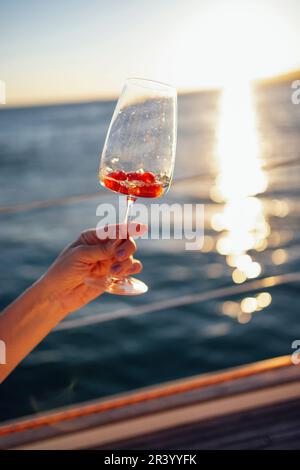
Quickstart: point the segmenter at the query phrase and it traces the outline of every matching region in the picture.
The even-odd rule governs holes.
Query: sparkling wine
[[[160,197],[169,186],[170,184],[170,178],[166,175],[162,174],[156,175],[151,172],[146,172],[141,169],[134,172],[126,172],[122,170],[114,170],[106,168],[100,171],[99,176],[100,183],[107,188],[119,193],[136,197],[155,198]]]

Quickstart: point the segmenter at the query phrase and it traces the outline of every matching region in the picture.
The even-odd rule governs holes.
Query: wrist
[[[30,290],[32,290],[40,305],[45,305],[49,311],[54,312],[62,318],[69,313],[64,307],[60,297],[61,297],[58,291],[49,280],[46,275],[44,275],[36,281],[31,287]]]

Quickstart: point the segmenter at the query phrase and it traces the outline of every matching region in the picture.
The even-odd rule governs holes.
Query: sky
[[[126,77],[142,77],[170,83],[182,90],[216,87],[235,80],[265,77],[300,68],[300,0],[72,0],[0,0],[0,80],[6,81],[7,105],[19,105],[87,100],[117,96]]]

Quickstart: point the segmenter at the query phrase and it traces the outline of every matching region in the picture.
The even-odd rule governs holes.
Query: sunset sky
[[[124,80],[130,76],[144,77],[168,82],[183,90],[219,86],[240,78],[247,79],[269,76],[300,67],[300,0],[88,0],[54,0],[50,1],[30,0],[0,0],[0,79],[6,82],[8,105],[81,100],[108,97],[118,94]]]

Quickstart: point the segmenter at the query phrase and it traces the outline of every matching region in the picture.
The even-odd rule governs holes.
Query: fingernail
[[[138,266],[134,265],[130,268],[129,273],[132,274],[136,272],[137,267]]]
[[[129,226],[129,235],[133,237],[139,237],[143,235],[148,229],[148,227],[144,224],[136,223],[138,224],[133,224]]]
[[[116,255],[117,258],[120,259],[124,258],[126,254],[126,250],[122,248],[122,249],[117,250]]]
[[[120,272],[122,267],[121,268],[121,264],[118,263],[111,266],[111,272],[114,274],[116,274]]]

